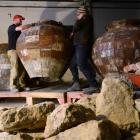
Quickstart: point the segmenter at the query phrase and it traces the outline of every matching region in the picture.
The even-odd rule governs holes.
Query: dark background
[[[140,2],[140,0],[92,0],[90,1],[97,2],[133,2],[131,3],[136,2]],[[78,2],[81,0],[3,0],[5,1],[53,1],[62,2],[60,1],[69,2],[73,2],[78,1]],[[2,0],[0,0],[1,2]]]
[[[140,0],[93,0],[92,7],[94,22],[94,35],[95,39],[100,36],[105,32],[105,26],[109,23],[114,20],[127,19],[140,19]],[[73,6],[67,7],[63,7],[55,5],[54,7],[45,6],[45,5],[42,7],[38,7],[36,4],[35,8],[43,8],[47,9],[42,13],[43,16],[41,17],[48,17],[52,15],[52,16],[55,20],[55,15],[53,16],[53,9],[58,9],[58,12],[63,10],[65,13],[65,10],[70,9],[77,9],[77,7],[71,7]],[[69,24],[73,24],[72,21],[73,23],[72,19],[73,19],[75,15],[74,12],[71,12],[62,22],[68,21]],[[12,8],[33,8],[35,7],[21,6],[14,6],[14,7],[10,7]],[[65,0],[57,0],[57,2],[63,1]],[[9,7],[11,6],[6,5],[8,6],[0,6],[3,7]],[[23,0],[26,1],[33,1],[31,0]],[[47,1],[45,0],[37,0],[40,1]],[[67,0],[67,2],[69,1],[73,1],[71,0]],[[55,0],[50,0],[51,2]],[[75,1],[77,0],[72,0]],[[4,0],[6,1],[8,0]],[[48,11],[49,9],[49,13]],[[21,0],[18,0],[19,1]],[[65,1],[66,3],[66,0]]]

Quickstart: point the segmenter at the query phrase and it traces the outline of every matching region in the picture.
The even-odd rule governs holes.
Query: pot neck
[[[119,21],[114,21],[109,24],[107,24],[106,29],[108,32],[111,31],[124,29],[131,28],[139,28],[140,26],[140,20],[117,20]]]

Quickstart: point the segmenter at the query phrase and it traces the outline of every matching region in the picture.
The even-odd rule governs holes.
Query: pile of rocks
[[[34,137],[34,140],[36,139],[41,140],[43,139],[43,132],[46,125],[46,120],[48,116],[55,108],[55,104],[51,102],[47,102],[49,103],[45,103],[37,104],[33,106],[26,106],[18,108],[19,107],[13,108],[1,108],[0,111],[0,130],[2,133],[1,132],[0,135],[0,140],[32,140]],[[3,133],[4,132],[8,132],[7,133]],[[8,134],[9,133],[11,134]]]
[[[119,79],[115,78],[105,78],[102,85],[101,93],[86,97],[84,97],[75,103],[71,103],[60,105],[57,107],[52,103],[45,103],[27,107],[19,108],[1,109],[0,112],[1,113],[0,120],[0,130],[8,132],[8,133],[5,133],[6,140],[140,140],[140,126],[139,111],[135,107],[135,102],[133,98],[133,92],[125,82]],[[8,135],[9,132],[15,132],[16,134]],[[0,140],[5,140],[3,139],[0,138]]]

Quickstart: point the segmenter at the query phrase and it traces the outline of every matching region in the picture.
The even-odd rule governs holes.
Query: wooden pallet
[[[34,104],[33,101],[34,98],[43,98],[54,99],[58,99],[58,100],[60,104],[65,103],[67,102],[67,98],[66,93],[54,92],[19,92],[15,93],[9,92],[0,92],[0,98],[26,98],[26,104],[28,105],[32,105]]]
[[[79,92],[68,92],[70,93],[62,92],[41,92],[37,91],[39,92],[19,92],[15,93],[9,92],[0,92],[0,98],[26,98],[26,104],[29,105],[33,105],[34,103],[33,99],[34,100],[36,98],[41,98],[52,99],[56,99],[58,100],[59,104],[69,103],[74,101],[75,99],[79,99],[85,96],[88,96],[83,94],[85,93]]]
[[[70,85],[64,84],[58,84],[56,85],[50,86],[45,88],[37,89],[32,89],[32,91],[24,92],[16,92],[16,93],[8,91],[0,91],[0,98],[26,98],[26,104],[29,105],[33,105],[34,103],[34,99],[37,98],[53,99],[57,99],[60,105],[61,104],[74,102],[77,99],[79,99],[86,96],[82,91],[74,92],[66,92],[66,91],[69,86]]]
[[[55,85],[44,88],[34,89],[30,89],[33,91],[23,92],[18,92],[14,93],[16,92],[0,91],[0,98],[26,98],[26,104],[29,105],[33,105],[34,103],[34,99],[37,98],[43,98],[54,99],[58,99],[58,100],[60,104],[68,102],[67,101],[66,93],[65,92],[67,87],[64,86],[66,85],[59,84],[57,85]]]

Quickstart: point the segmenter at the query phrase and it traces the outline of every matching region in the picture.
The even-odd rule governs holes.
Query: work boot
[[[10,88],[10,92],[19,92],[19,89],[15,88]]]
[[[98,93],[99,92],[99,88],[97,87],[91,87],[83,89],[83,92],[88,95],[92,95],[94,93]]]
[[[80,91],[81,89],[79,82],[74,82],[72,86],[66,90],[68,91],[66,92],[75,91]]]

